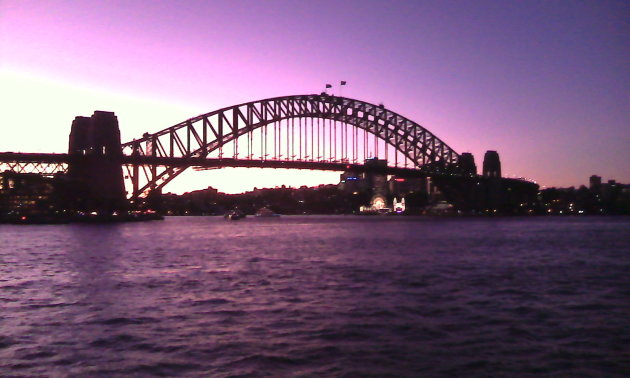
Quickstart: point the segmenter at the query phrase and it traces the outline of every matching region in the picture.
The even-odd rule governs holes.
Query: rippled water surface
[[[98,225],[0,226],[0,375],[31,376],[472,376],[623,376],[630,372],[630,218],[543,218],[447,219],[349,217],[287,217],[230,222],[210,217],[168,218],[162,222]]]

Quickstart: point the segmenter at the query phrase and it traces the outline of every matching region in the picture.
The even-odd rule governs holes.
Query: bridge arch
[[[239,138],[247,135],[252,136],[255,129],[261,132],[261,142],[269,126],[297,119],[317,119],[333,121],[352,126],[374,136],[393,148],[411,162],[415,168],[444,170],[457,164],[459,156],[455,151],[429,131],[415,122],[384,107],[349,98],[321,94],[319,95],[300,95],[279,97],[249,102],[224,108],[194,117],[152,134],[146,133],[140,138],[122,144],[123,154],[129,156],[143,156],[157,158],[186,158],[195,159],[204,158],[229,143],[237,144]],[[131,179],[133,188],[131,197],[136,198],[154,189],[160,189],[194,163],[188,166],[125,164],[126,176]],[[260,159],[265,160],[269,156],[265,152],[266,146],[261,146]],[[321,156],[311,156],[311,161],[320,161]],[[248,147],[247,158],[251,159],[253,155]],[[311,122],[311,133],[314,126]],[[266,133],[264,139],[267,144]]]

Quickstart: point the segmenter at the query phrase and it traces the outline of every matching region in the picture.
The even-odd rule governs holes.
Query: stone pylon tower
[[[461,173],[468,175],[473,176],[477,175],[477,168],[472,153],[465,153],[460,154],[458,165]]]
[[[498,152],[493,150],[489,150],[484,154],[483,169],[483,176],[485,177],[498,178],[502,178],[501,169],[501,165]]]
[[[121,159],[122,155],[120,133],[117,117],[113,112],[95,111],[91,117],[76,117],[72,124],[69,140],[69,153],[72,158],[68,168],[68,176],[84,189],[89,198],[85,199],[91,209],[105,212],[119,210],[126,206],[126,195],[122,172]]]

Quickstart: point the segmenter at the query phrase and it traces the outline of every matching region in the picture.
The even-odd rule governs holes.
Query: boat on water
[[[356,214],[360,215],[369,216],[373,216],[377,215],[379,216],[392,215],[393,213],[390,209],[386,208],[381,208],[383,209],[362,209]]]
[[[256,212],[255,216],[260,218],[279,217],[280,217],[280,214],[274,213],[273,211],[266,207],[263,207]]]
[[[234,209],[229,211],[224,214],[224,218],[227,220],[238,220],[242,219],[246,217],[246,214],[241,211],[237,209]]]

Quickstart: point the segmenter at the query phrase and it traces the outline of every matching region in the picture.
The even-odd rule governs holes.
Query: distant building
[[[388,185],[389,189],[389,193],[394,196],[403,196],[412,193],[416,192],[429,193],[429,178],[424,177],[414,178],[405,178],[393,176],[389,180]]]
[[[371,197],[378,196],[385,198],[389,195],[389,190],[387,178],[387,174],[378,172],[381,169],[387,168],[387,160],[373,158],[365,160],[365,165],[368,169],[368,171],[364,173],[359,173],[351,171],[346,171],[340,175],[340,181],[338,185],[338,189],[346,193],[354,193],[358,192],[363,193],[369,193]],[[374,168],[371,172],[370,168]]]
[[[348,171],[341,174],[338,189],[345,193],[364,192],[367,188],[368,184],[364,176],[355,172]]]
[[[589,189],[594,192],[599,193],[601,190],[602,180],[601,176],[593,175],[589,177]]]
[[[379,169],[385,169],[387,166],[387,160],[381,159],[374,158],[365,160],[365,165],[368,169],[364,176],[370,189],[372,197],[379,197],[386,198],[388,194],[387,175],[383,173],[381,173],[368,170],[373,167],[376,171]]]
[[[0,218],[12,219],[18,217],[26,217],[38,215],[47,215],[51,213],[56,209],[54,193],[55,192],[54,179],[36,174],[32,174],[16,173],[7,171],[0,174]]]

